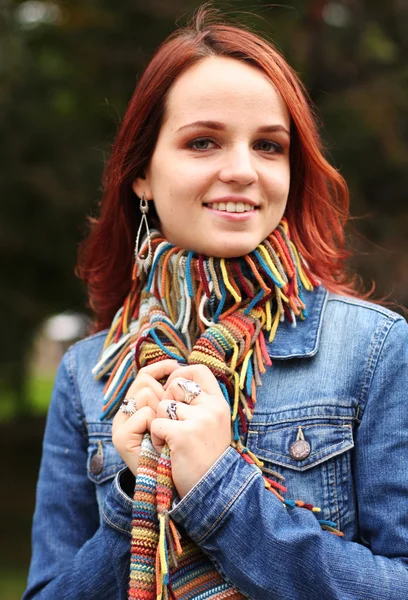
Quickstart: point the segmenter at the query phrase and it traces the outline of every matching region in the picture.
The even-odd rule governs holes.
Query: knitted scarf
[[[216,377],[231,412],[232,445],[245,461],[262,471],[265,488],[289,509],[303,507],[317,514],[320,509],[302,501],[284,499],[283,477],[263,464],[245,445],[245,435],[256,405],[257,387],[262,385],[262,375],[271,364],[265,343],[273,340],[279,323],[286,319],[295,327],[297,319],[306,319],[307,313],[302,293],[303,288],[310,291],[318,285],[290,238],[287,222],[283,219],[276,230],[249,255],[231,259],[208,258],[173,246],[157,231],[152,232],[151,240],[153,256],[152,266],[146,275],[135,263],[132,288],[122,307],[115,316],[100,359],[93,372],[97,379],[110,374],[105,389],[102,419],[113,417],[141,366],[170,358],[186,364],[205,364]],[[211,561],[186,535],[181,528],[177,530],[168,513],[172,506],[173,494],[170,454],[167,446],[158,455],[147,432],[142,445],[136,478],[133,507],[129,599],[156,600],[240,599],[245,597],[220,575]],[[341,536],[332,521],[319,521],[322,528]]]

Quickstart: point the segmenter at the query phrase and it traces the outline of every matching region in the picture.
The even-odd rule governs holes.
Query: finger
[[[163,392],[163,387],[153,376],[148,373],[139,370],[139,373],[127,391],[126,396],[129,397],[136,394],[141,390],[145,388],[150,388],[159,399],[161,399]]]
[[[185,378],[179,377],[175,377],[164,391],[164,396],[163,394],[162,400],[171,400],[171,399],[188,404],[188,405],[193,404],[191,405],[198,404],[204,401],[203,395],[204,393],[200,385],[197,391],[200,390],[197,395],[192,394],[188,401],[188,390],[185,389],[185,383],[190,382],[194,388],[190,391],[195,391],[195,383]]]
[[[177,377],[182,378],[189,379],[199,384],[205,392],[206,392],[210,395],[214,395],[221,396],[222,392],[217,380],[209,368],[204,365],[188,365],[190,366],[176,369],[171,373],[163,387],[166,391],[172,381]]]
[[[134,395],[129,395],[129,391],[121,406],[127,402],[132,399],[134,404],[136,408],[136,412],[145,406],[148,406],[154,410],[154,413],[161,398],[162,397],[157,397],[153,390],[147,387],[140,390]],[[112,430],[126,422],[132,415],[129,413],[123,412],[120,407],[116,414],[112,422]],[[163,390],[161,395],[165,392]]]
[[[121,455],[131,452],[140,446],[145,433],[150,430],[151,424],[156,417],[156,413],[150,406],[145,406],[134,414],[127,418],[127,420],[120,425],[112,426],[112,442]]]
[[[163,418],[167,419],[183,421],[190,418],[197,418],[197,412],[194,407],[192,407],[181,402],[177,402],[174,400],[163,400],[158,404],[156,414],[157,418]],[[170,415],[175,415],[176,417],[172,416]]]
[[[133,395],[136,405],[137,410],[139,410],[145,406],[150,406],[154,410],[156,410],[157,405],[162,398],[164,394],[164,390],[162,388],[159,397],[152,388],[148,387],[144,387],[139,390],[135,395]],[[127,395],[127,397],[133,397],[131,396]]]
[[[143,434],[150,430],[150,426],[151,422],[156,416],[156,411],[149,406],[144,406],[134,414],[130,416],[127,420],[122,426],[122,430],[124,434],[129,433],[138,433]]]
[[[116,413],[112,421],[112,436],[116,429],[120,427],[129,419],[129,415],[124,413],[119,407],[119,409]]]
[[[154,379],[159,380],[171,374],[175,369],[179,368],[178,361],[171,359],[167,359],[142,367],[138,372],[137,377],[142,374],[147,374],[154,378]]]
[[[181,422],[173,421],[167,418],[156,418],[151,422],[150,433],[152,442],[157,452],[161,453],[164,446],[167,443],[172,450],[172,440],[180,430],[180,427],[184,424]]]

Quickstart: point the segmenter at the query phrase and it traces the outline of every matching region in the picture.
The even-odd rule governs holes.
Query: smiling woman
[[[121,126],[105,174],[101,213],[80,251],[78,274],[88,283],[90,302],[96,313],[95,334],[72,347],[64,357],[57,376],[46,429],[33,530],[33,557],[25,600],[80,599],[199,600],[203,599],[306,600],[324,599],[403,600],[408,586],[408,527],[404,505],[408,492],[408,412],[405,407],[408,370],[408,326],[399,315],[360,298],[345,267],[344,225],[348,215],[348,192],[342,176],[325,160],[310,105],[299,79],[271,43],[242,28],[211,20],[202,9],[190,27],[178,30],[160,47],[142,75]]]
[[[276,228],[284,213],[290,188],[290,118],[284,102],[271,81],[259,69],[228,57],[213,56],[204,59],[186,71],[177,79],[168,96],[164,118],[151,160],[143,175],[137,178],[133,184],[133,189],[138,196],[153,199],[163,234],[174,245],[212,256],[228,258],[249,253]]]

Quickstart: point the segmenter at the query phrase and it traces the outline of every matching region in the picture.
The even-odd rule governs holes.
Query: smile
[[[207,207],[217,211],[232,213],[240,213],[254,211],[257,207],[254,206],[247,203],[239,202],[234,202],[228,201],[230,202],[218,202],[220,203],[215,202],[210,204],[206,204]]]

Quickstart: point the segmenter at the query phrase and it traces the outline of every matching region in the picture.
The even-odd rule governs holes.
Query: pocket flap
[[[124,462],[116,449],[113,445],[111,435],[111,423],[96,424],[88,424],[88,432],[89,438],[87,467],[88,477],[95,483],[99,484],[114,477],[119,470],[126,466]]]
[[[299,471],[307,470],[330,458],[354,447],[352,428],[351,423],[336,423],[324,422],[312,423],[306,420],[297,420],[296,423],[278,424],[270,424],[250,423],[248,433],[247,445],[260,459]],[[302,449],[300,455],[306,458],[298,459],[294,458],[293,444],[303,438],[308,445],[308,450]]]

